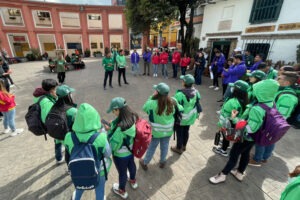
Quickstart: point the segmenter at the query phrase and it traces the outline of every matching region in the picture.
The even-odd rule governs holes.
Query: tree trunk
[[[142,48],[145,48],[149,46],[149,42],[150,32],[150,25],[149,28],[143,32],[143,41]]]
[[[193,23],[194,11],[194,7],[192,4],[191,8],[190,17],[189,23],[187,24],[187,28],[185,38],[185,51],[189,56],[191,52],[191,41],[193,34]]]
[[[181,45],[182,53],[184,54],[186,50],[185,35],[184,31],[184,27],[186,24],[186,18],[185,20],[186,10],[187,6],[186,5],[182,6],[184,5],[177,5],[179,6],[180,16],[180,28],[181,26],[180,33],[180,37]]]

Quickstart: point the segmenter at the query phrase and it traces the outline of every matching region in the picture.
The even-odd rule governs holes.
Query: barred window
[[[267,57],[269,52],[270,46],[270,44],[268,43],[247,43],[246,46],[246,50],[250,52],[254,56],[258,54],[263,54],[264,56],[263,60],[265,60]]]

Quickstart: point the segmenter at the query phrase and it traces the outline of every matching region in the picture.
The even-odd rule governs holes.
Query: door
[[[221,51],[224,55],[226,59],[229,57],[230,57],[229,54],[231,41],[215,41],[217,42],[213,42],[213,46],[211,54],[211,62],[212,60],[213,59],[215,54],[213,50],[216,48]]]

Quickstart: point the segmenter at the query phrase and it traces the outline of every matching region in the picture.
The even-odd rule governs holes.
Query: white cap
[[[243,50],[239,47],[238,47],[234,49],[235,52],[240,51],[241,51]]]

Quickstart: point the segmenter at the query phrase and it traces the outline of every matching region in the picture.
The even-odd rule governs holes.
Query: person
[[[165,49],[161,50],[163,51],[160,55],[160,59],[159,59],[162,66],[162,75],[166,80],[168,77],[168,71],[167,67],[168,61],[168,54]]]
[[[144,71],[143,76],[144,76],[146,75],[146,71],[148,76],[150,76],[150,70],[151,56],[152,54],[150,50],[149,49],[145,49],[145,52],[143,53],[144,67]]]
[[[250,70],[251,72],[257,70],[257,68],[263,61],[263,56],[264,58],[263,54],[257,54],[254,59],[254,63],[252,67],[250,67]]]
[[[115,115],[116,119],[111,122],[109,127],[106,126],[106,129],[109,129],[108,134],[109,141],[112,151],[113,156],[113,160],[116,166],[119,176],[119,183],[114,183],[112,188],[114,193],[125,199],[129,196],[125,189],[127,180],[127,169],[130,175],[129,180],[130,186],[134,189],[138,189],[138,184],[136,180],[136,166],[134,161],[134,157],[131,150],[136,132],[135,123],[139,116],[133,111],[130,108],[127,104],[125,99],[121,97],[117,97],[112,99],[107,113],[111,113],[111,112]]]
[[[185,52],[184,54],[180,61],[181,71],[181,75],[185,75],[186,74],[186,70],[189,69],[189,65],[191,61],[190,56],[189,58]]]
[[[292,172],[288,174],[288,184],[282,193],[281,196],[280,200],[295,200],[299,198],[300,194],[299,185],[300,187],[300,165],[299,165],[295,167],[295,168]]]
[[[295,70],[293,66],[286,65],[281,67],[280,67],[278,72],[278,76],[279,76],[283,73],[281,72],[290,71],[295,71]]]
[[[279,113],[286,119],[289,117],[297,105],[298,104],[298,100],[297,95],[295,91],[292,87],[296,82],[298,78],[297,74],[294,72],[282,72],[282,73],[278,78],[278,82],[280,86],[278,92],[276,93],[275,100],[276,107]],[[249,165],[253,166],[260,167],[262,163],[267,163],[267,160],[270,158],[275,147],[275,144],[274,144],[267,146],[263,146],[256,144],[255,147],[255,152],[254,157],[250,159],[249,164]],[[272,80],[274,79],[269,79]]]
[[[202,83],[202,74],[205,68],[205,65],[206,61],[204,55],[204,53],[203,52],[199,52],[196,56],[195,61],[196,68],[195,69],[195,73],[194,78],[195,76],[195,84],[197,85],[201,85]]]
[[[57,73],[58,82],[61,84],[63,84],[65,80],[65,71],[66,71],[65,67],[66,61],[64,59],[62,54],[61,54],[56,62],[56,70],[58,74]]]
[[[56,62],[50,57],[48,61],[49,65],[50,72],[54,72],[54,71],[56,67]]]
[[[116,71],[118,70],[118,67],[116,59],[118,54],[118,51],[116,47],[114,45],[112,49],[111,48],[111,53],[114,63]]]
[[[218,50],[216,50],[215,53],[215,57],[213,59],[211,67],[211,71],[213,72],[213,85],[208,87],[210,88],[214,88],[214,90],[219,90],[219,86],[218,79],[219,75],[222,73],[225,61],[225,58],[223,54]]]
[[[123,75],[123,79],[125,84],[129,84],[126,80],[126,70],[127,66],[126,61],[126,57],[124,55],[124,51],[125,50],[121,49],[120,48],[119,55],[117,55],[117,59],[115,60],[117,60],[118,70],[118,81],[120,88],[121,86],[121,75]]]
[[[7,92],[10,92],[10,88],[9,84],[8,79],[7,77],[12,73],[11,70],[8,70],[6,73],[3,67],[4,63],[4,61],[0,55],[0,80],[1,78],[4,82],[4,85],[6,89]]]
[[[140,58],[138,53],[137,52],[135,48],[133,52],[131,55],[131,63],[133,66],[133,72],[134,76],[139,75],[140,75],[139,62]]]
[[[229,58],[225,64],[224,65],[224,69],[221,75],[222,79],[222,96],[224,97],[225,92],[227,89],[227,87],[230,82],[230,78],[229,74],[227,70],[228,69],[231,67],[233,68],[234,64],[233,66],[233,58]],[[217,101],[218,102],[222,102],[224,101],[223,97],[222,99]]]
[[[177,78],[177,72],[181,58],[181,57],[180,53],[179,53],[177,48],[176,47],[172,55],[172,61],[171,59],[173,70],[173,78]]]
[[[160,56],[158,51],[157,49],[152,57],[153,73],[153,77],[157,77],[158,75],[158,66],[160,62]]]
[[[245,57],[244,55],[245,59],[245,63],[248,70],[250,70],[250,69],[253,65],[254,61],[254,57],[252,56],[250,51],[248,50],[245,51]]]
[[[48,54],[49,53],[45,52],[44,53],[42,56],[45,60],[48,60]]]
[[[160,168],[164,168],[166,164],[166,159],[168,151],[170,138],[173,133],[173,129],[175,120],[174,115],[175,111],[175,107],[177,104],[176,100],[172,100],[168,95],[170,90],[169,86],[165,83],[161,83],[153,86],[154,90],[154,95],[150,96],[143,106],[143,111],[149,115],[149,119],[152,129],[152,139],[144,158],[140,160],[140,164],[143,169],[146,170],[148,169],[147,165],[149,164],[152,158],[159,143],[160,143],[160,152],[161,150],[159,165]]]
[[[184,75],[179,76],[182,81],[182,83],[183,89],[177,90],[177,91],[174,97],[177,101],[183,108],[182,119],[179,125],[175,126],[176,136],[177,137],[176,146],[172,146],[171,149],[174,152],[181,154],[185,151],[186,151],[186,147],[188,142],[189,136],[189,132],[190,126],[194,124],[196,120],[199,116],[201,111],[199,107],[200,106],[200,102],[199,102],[201,98],[199,91],[192,86],[195,82],[195,78],[191,75],[190,74],[183,76]]]
[[[242,54],[242,48],[240,47],[236,47],[233,52],[231,57],[233,58],[235,55]]]
[[[244,173],[248,164],[250,155],[250,151],[255,143],[252,138],[250,134],[255,134],[260,128],[263,124],[264,120],[265,112],[260,106],[256,105],[255,106],[248,108],[242,116],[242,120],[247,118],[247,124],[243,142],[237,142],[233,144],[229,157],[229,159],[227,163],[221,172],[214,176],[208,179],[212,184],[218,184],[226,181],[226,177],[230,172],[238,181],[242,181],[245,175]],[[275,80],[268,79],[259,82],[253,86],[253,93],[256,97],[259,102],[271,107],[273,103],[272,102],[275,96],[278,89],[279,85]],[[231,114],[231,121],[236,122],[240,119],[236,118],[240,111],[233,110]],[[239,164],[237,169],[234,169],[238,161],[239,159]]]
[[[6,134],[10,133],[11,132],[10,136],[12,137],[16,136],[24,131],[24,129],[17,129],[15,125],[15,117],[16,109],[15,96],[7,91],[6,88],[4,80],[0,79],[0,113],[1,111],[4,117],[3,121],[4,129],[3,133]]]
[[[75,49],[75,55],[78,56],[80,55],[80,53],[78,49]]]
[[[259,82],[260,81],[265,79],[266,78],[266,74],[262,71],[260,70],[256,70],[251,73],[247,73],[247,75],[249,78],[249,87],[248,92],[249,104],[250,102],[253,106],[256,102],[257,104],[257,101],[253,94],[253,86],[254,84]]]
[[[238,111],[237,118],[241,118],[241,117],[246,109],[247,104],[249,103],[247,91],[249,87],[249,86],[245,81],[239,80],[234,83],[229,83],[230,87],[234,88],[233,89],[233,93],[231,98],[224,103],[221,109],[220,115],[219,118],[218,126],[220,130],[225,127],[224,125],[226,124],[226,120],[231,117],[232,110],[233,111]],[[225,157],[227,157],[228,156],[227,149],[230,143],[227,139],[226,141],[225,135],[223,131],[221,131],[223,136],[223,140],[222,145],[221,147],[214,147],[212,150],[216,153]],[[237,121],[233,121],[233,124],[236,124]]]
[[[111,152],[109,144],[107,140],[107,136],[104,132],[100,131],[101,127],[100,116],[94,107],[86,103],[82,103],[79,107],[72,127],[73,133],[71,132],[67,133],[64,140],[64,144],[66,147],[66,151],[71,155],[75,145],[71,134],[75,134],[79,142],[87,142],[95,133],[100,132],[100,133],[95,140],[92,145],[96,150],[96,155],[93,156],[100,162],[99,173],[100,178],[99,185],[95,187],[96,200],[103,200],[105,192],[105,183],[106,181],[105,176],[104,165],[106,165],[107,172],[109,171],[111,164],[110,155],[111,157]],[[72,199],[76,200],[80,200],[82,195],[85,190],[77,189],[73,192]],[[102,156],[104,156],[104,163],[102,161]]]
[[[271,68],[271,63],[269,62],[265,63],[263,62],[259,64],[257,68],[259,70],[263,71],[266,75],[266,79],[274,79],[276,80],[278,75],[278,71],[276,70],[272,67]]]
[[[113,88],[112,84],[112,80],[114,67],[114,60],[111,56],[111,53],[110,52],[106,52],[105,58],[102,61],[102,66],[104,67],[105,71],[103,86],[104,90],[106,90],[107,79],[109,76],[109,85],[112,89]]]
[[[2,67],[5,73],[7,73],[6,77],[10,87],[14,87],[14,83],[10,75],[12,72],[10,69],[8,62],[5,60],[4,61]]]

